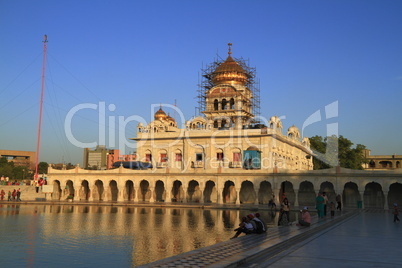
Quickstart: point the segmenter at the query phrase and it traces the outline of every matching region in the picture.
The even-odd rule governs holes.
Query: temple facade
[[[154,120],[147,125],[139,124],[137,137],[132,139],[137,142],[137,160],[151,163],[157,168],[167,168],[172,172],[193,172],[192,169],[199,168],[208,170],[225,169],[230,169],[234,172],[239,169],[256,169],[271,170],[278,167],[290,170],[309,170],[313,169],[309,141],[307,137],[301,138],[299,129],[293,125],[284,134],[281,119],[275,115],[271,117],[267,126],[262,124],[256,124],[252,103],[255,96],[248,86],[251,75],[241,64],[231,57],[231,47],[229,46],[228,57],[213,70],[208,76],[210,86],[206,88],[204,93],[205,109],[202,116],[198,116],[187,121],[184,128],[179,128],[175,120],[161,108],[154,114]]]

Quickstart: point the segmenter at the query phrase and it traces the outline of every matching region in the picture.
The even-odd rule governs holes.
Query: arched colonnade
[[[199,178],[195,179],[189,178],[121,178],[111,179],[99,178],[95,179],[81,178],[67,178],[56,176],[52,179],[53,189],[52,200],[63,200],[72,195],[75,200],[120,202],[170,202],[193,203],[242,204],[267,204],[272,197],[277,205],[285,195],[288,198],[292,207],[315,206],[315,197],[321,192],[326,192],[330,202],[335,202],[336,195],[341,194],[343,207],[358,207],[359,202],[364,208],[390,208],[394,202],[402,203],[402,183],[397,181],[372,180],[359,178],[355,179],[323,178],[300,179],[290,178],[250,178],[235,179],[229,178]]]

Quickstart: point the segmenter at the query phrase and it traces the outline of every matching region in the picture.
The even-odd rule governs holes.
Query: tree
[[[340,137],[335,136],[331,136],[323,138],[320,136],[315,136],[310,138],[310,142],[311,148],[314,151],[313,160],[314,169],[324,169],[328,168],[333,167],[339,164],[341,167],[353,169],[363,169],[363,164],[368,162],[367,161],[364,156],[363,151],[366,147],[358,143],[355,148],[351,148],[354,144],[349,140],[341,135]]]
[[[13,162],[9,162],[6,157],[2,157],[1,159],[0,157],[0,176],[9,177],[10,179],[14,179],[13,172],[14,168],[14,164]]]
[[[28,167],[22,166],[15,166],[14,162],[12,161],[8,161],[5,157],[1,157],[3,158],[0,158],[0,176],[10,177],[8,178],[11,180],[17,180],[28,179],[32,178],[33,175],[30,171]]]
[[[325,154],[326,150],[326,143],[322,137],[320,136],[314,136],[309,139],[310,141],[310,146],[316,156],[313,156],[313,168],[314,170],[321,169],[326,169],[331,167],[330,165],[326,163],[322,157],[317,157],[317,153]]]
[[[46,162],[40,162],[38,165],[38,174],[47,174],[48,172],[48,168],[49,164]]]

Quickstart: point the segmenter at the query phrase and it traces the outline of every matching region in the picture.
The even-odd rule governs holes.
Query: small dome
[[[289,126],[288,133],[288,137],[295,139],[300,139],[300,132],[298,128],[294,125],[290,127]]]
[[[282,129],[282,123],[279,117],[277,116],[272,116],[270,119],[269,124],[270,128],[277,129]]]
[[[176,122],[174,118],[170,116],[170,115],[169,113],[166,117],[166,121]]]
[[[166,120],[167,116],[165,112],[163,111],[161,107],[160,108],[155,114],[154,117],[155,120]]]
[[[215,85],[224,84],[241,84],[243,85],[247,83],[248,74],[239,63],[234,60],[231,56],[232,52],[231,51],[231,43],[229,43],[229,50],[227,59],[217,67],[213,73],[213,77],[212,80]]]
[[[293,126],[289,127],[288,132],[299,132],[299,130],[295,125],[291,125]]]

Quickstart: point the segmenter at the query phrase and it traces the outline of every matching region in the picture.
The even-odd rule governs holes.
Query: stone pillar
[[[74,199],[72,200],[76,200],[79,201],[80,199],[80,193],[79,189],[75,189],[74,192]]]
[[[220,188],[218,183],[214,186],[216,187],[217,197],[216,203],[219,204],[223,204],[223,198],[221,198],[222,192],[221,193],[221,188]]]
[[[93,187],[92,189],[88,186],[90,193],[88,199],[88,201],[94,201],[93,195],[94,191]],[[94,187],[96,187],[95,185]]]
[[[362,205],[362,209],[364,209],[364,191],[359,191],[360,201],[361,199]]]
[[[102,200],[105,201],[111,201],[111,198],[109,198],[110,192],[110,188],[108,187],[104,187],[103,197]]]
[[[240,205],[240,191],[241,187],[235,187],[236,193],[236,199],[235,203],[236,205]]]
[[[165,195],[164,200],[165,204],[167,202],[171,202],[171,191],[167,188],[164,189]]]
[[[205,186],[203,182],[199,182],[199,187],[201,191],[200,203],[203,204],[205,202],[204,197]]]
[[[138,184],[137,188],[133,187],[134,194],[133,201],[137,203],[139,202],[139,200],[140,188]]]
[[[385,210],[389,210],[390,208],[389,209],[388,195],[388,191],[383,191],[384,195],[384,199],[385,199],[384,201],[385,205],[384,203],[384,208]]]
[[[125,191],[124,187],[118,187],[118,190],[117,201],[120,202],[126,201],[124,199],[124,189]]]
[[[279,208],[280,208],[281,200],[279,194],[280,196],[280,189],[277,188],[273,190],[273,193],[275,197],[274,196],[274,200],[273,200],[278,207]]]
[[[181,202],[186,203],[187,203],[188,188],[183,186],[182,186],[184,194],[183,201]]]
[[[294,207],[297,208],[299,207],[299,203],[298,196],[299,189],[298,188],[294,188],[295,196]]]
[[[154,195],[155,191],[155,187],[149,187],[150,195],[149,203],[150,201],[150,203],[154,203],[155,201]]]
[[[164,185],[166,193],[165,200],[165,202],[167,202],[171,203],[172,201],[172,184],[168,182],[167,181],[165,187]]]
[[[259,203],[259,189],[260,189],[259,185],[254,185],[254,190],[256,194],[256,198],[254,202],[255,205],[258,205]]]

